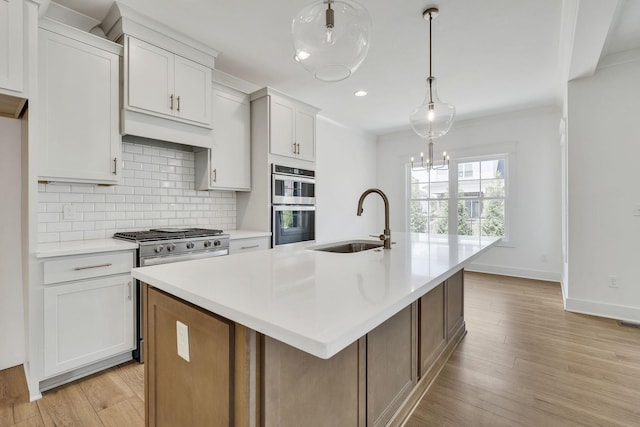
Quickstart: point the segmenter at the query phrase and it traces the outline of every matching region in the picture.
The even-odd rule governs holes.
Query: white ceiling
[[[359,0],[370,12],[373,24],[371,45],[368,56],[358,71],[346,81],[325,84],[316,80],[294,61],[290,30],[292,17],[312,0],[181,0],[121,0],[126,4],[142,13],[222,52],[216,61],[216,68],[261,86],[270,86],[320,108],[322,115],[343,124],[377,134],[408,128],[408,114],[425,98],[424,82],[428,74],[428,25],[422,18],[422,10],[435,4],[427,0]],[[433,22],[433,71],[438,80],[438,90],[441,99],[456,106],[457,120],[517,109],[560,103],[562,90],[561,23],[563,0],[458,0],[436,3],[441,13]],[[621,0],[616,23],[610,33],[604,48],[606,54],[640,47],[640,1]],[[58,3],[102,21],[113,0],[57,0]],[[370,94],[363,98],[353,97],[353,91],[365,89]]]

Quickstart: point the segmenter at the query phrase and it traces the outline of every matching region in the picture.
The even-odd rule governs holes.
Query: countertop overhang
[[[278,247],[274,249],[235,255],[136,268],[131,271],[134,277],[154,287],[216,314],[318,357],[328,359],[415,301],[498,242],[501,238],[409,233],[394,233],[392,250],[378,249],[346,254],[317,251],[308,248],[316,244]]]

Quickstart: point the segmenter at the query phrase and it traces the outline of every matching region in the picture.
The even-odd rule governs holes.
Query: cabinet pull
[[[256,245],[247,246],[243,246],[239,248],[242,250],[257,248],[261,245],[257,244],[254,244]]]
[[[133,282],[129,281],[127,287],[128,285],[128,300],[132,300],[132,283]]]
[[[107,263],[103,264],[95,265],[79,267],[74,268],[75,271],[77,271],[89,269],[112,266],[112,263]]]
[[[113,164],[113,172],[111,172],[115,175],[117,175],[117,157],[114,157],[113,162],[114,166]]]
[[[172,94],[170,94],[170,110],[173,110],[174,108],[174,95]]]
[[[212,172],[213,176],[212,178],[212,182],[217,182],[217,169],[213,169]]]
[[[180,109],[180,96],[177,96],[177,110],[179,113]]]
[[[293,154],[296,154],[296,145],[298,144],[294,143],[293,144]]]

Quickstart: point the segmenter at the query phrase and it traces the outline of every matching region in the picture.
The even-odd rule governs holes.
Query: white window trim
[[[499,157],[505,159],[505,170],[506,174],[505,185],[505,234],[500,243],[495,246],[502,247],[516,247],[516,236],[514,223],[518,220],[516,193],[513,189],[517,187],[517,168],[512,166],[516,164],[517,142],[507,142],[464,149],[454,150],[448,149],[451,158],[449,169],[450,200],[455,201],[455,207],[459,199],[456,191],[450,190],[453,188],[457,189],[458,183],[457,167],[459,163],[497,159]],[[405,163],[405,187],[406,201],[405,230],[410,231],[411,211],[410,207],[411,199],[410,185],[411,181],[411,163]],[[457,209],[449,209],[449,224],[456,224]],[[451,172],[454,169],[456,173]]]

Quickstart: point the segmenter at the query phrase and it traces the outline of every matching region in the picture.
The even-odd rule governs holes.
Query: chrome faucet
[[[361,216],[363,212],[363,207],[362,207],[364,200],[368,194],[373,193],[379,194],[382,198],[384,203],[385,209],[385,228],[383,233],[378,238],[384,242],[384,249],[391,249],[391,238],[389,226],[389,201],[386,195],[380,190],[376,188],[370,188],[365,191],[360,197],[358,202],[357,215]]]

